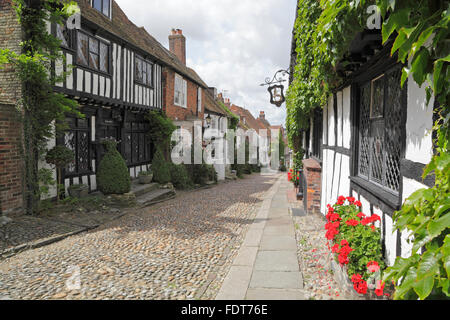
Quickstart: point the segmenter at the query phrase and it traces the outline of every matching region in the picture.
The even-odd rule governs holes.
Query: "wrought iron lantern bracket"
[[[287,81],[285,77],[290,74],[288,70],[280,70],[275,73],[272,79],[270,78],[266,78],[264,83],[259,86],[268,86],[268,90],[270,94],[270,103],[275,105],[280,108],[285,101],[284,91],[284,87],[283,83]]]

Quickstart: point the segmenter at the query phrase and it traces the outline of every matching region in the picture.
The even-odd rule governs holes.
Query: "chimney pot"
[[[172,53],[176,55],[179,60],[185,65],[186,65],[186,39],[184,35],[183,34],[181,29],[172,29],[172,33],[169,37],[169,49]]]

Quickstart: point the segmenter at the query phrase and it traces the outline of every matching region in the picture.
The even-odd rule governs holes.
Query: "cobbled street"
[[[0,262],[0,299],[214,299],[218,289],[208,285],[226,274],[230,259],[232,259],[267,192],[279,176],[265,177],[258,174],[254,174],[244,179],[226,183],[207,189],[179,193],[175,199],[144,209],[135,211],[121,218],[92,231],[73,236],[48,246],[23,252]]]

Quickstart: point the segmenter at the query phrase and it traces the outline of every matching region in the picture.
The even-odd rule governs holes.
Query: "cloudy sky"
[[[168,36],[172,28],[181,29],[186,38],[187,54],[187,65],[195,70],[209,86],[215,87],[235,104],[247,108],[256,116],[263,110],[271,124],[284,124],[286,112],[284,104],[280,109],[269,103],[270,98],[266,88],[259,86],[268,77],[273,76],[276,70],[289,68],[291,35],[295,17],[296,0],[151,0],[116,0],[127,15],[136,25],[143,27],[168,49]]]

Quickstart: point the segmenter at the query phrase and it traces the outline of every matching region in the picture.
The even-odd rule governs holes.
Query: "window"
[[[93,37],[87,35],[81,32],[78,32],[77,57],[77,63],[83,65],[87,66],[92,69],[101,71],[109,74],[109,45]]]
[[[66,24],[61,25],[57,23],[56,24],[56,36],[60,41],[61,39],[61,46],[65,47],[66,48],[72,48],[72,33],[67,28]]]
[[[177,74],[175,74],[174,99],[174,104],[185,108],[187,107],[187,82],[182,77]]]
[[[397,67],[392,69],[384,74],[362,84],[359,89],[359,99],[360,103],[359,110],[359,135],[358,176],[380,186],[394,194],[398,195],[400,191],[401,180],[400,165],[401,152],[404,139],[403,129],[404,103],[405,88],[400,87],[401,68]]]
[[[65,176],[74,176],[92,172],[91,163],[90,141],[91,133],[88,119],[66,118],[69,125],[69,130],[66,131],[64,135],[64,145],[75,153],[75,161],[67,166],[65,169]]]
[[[93,8],[94,8],[105,15],[105,16],[110,17],[110,0],[92,0],[92,4]]]
[[[200,86],[198,89],[198,113],[201,113],[202,109],[202,89]]]
[[[151,162],[152,156],[152,145],[149,135],[148,137],[149,126],[148,122],[134,122],[125,122],[125,158],[128,166],[142,164]]]
[[[140,83],[141,84],[152,87],[153,85],[153,63],[149,62],[138,56],[136,56],[135,61],[135,76],[136,82]]]

